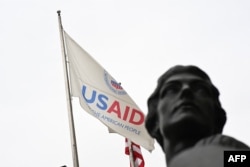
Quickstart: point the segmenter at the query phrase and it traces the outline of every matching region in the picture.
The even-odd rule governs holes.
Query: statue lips
[[[186,113],[192,113],[190,114],[194,113],[193,114],[197,113],[198,109],[198,108],[195,104],[195,103],[189,101],[186,101],[182,102],[174,108],[173,113],[173,114]]]

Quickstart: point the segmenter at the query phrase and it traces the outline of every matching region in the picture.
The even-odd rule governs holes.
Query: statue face
[[[214,122],[215,118],[214,102],[212,92],[211,84],[205,80],[195,75],[186,73],[180,73],[182,74],[177,74],[170,77],[165,81],[160,91],[160,96],[157,108],[159,119],[159,125],[160,131],[163,136],[172,137],[186,137],[191,135],[198,137],[203,137],[209,135],[213,132],[215,124]]]

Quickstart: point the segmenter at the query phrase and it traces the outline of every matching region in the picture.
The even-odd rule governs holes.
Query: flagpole
[[[133,154],[133,150],[132,143],[130,139],[126,139],[128,140],[129,152],[129,156],[131,167],[135,167],[135,163]]]
[[[59,10],[57,11],[58,15],[58,18],[60,34],[61,43],[62,51],[63,62],[64,66],[65,82],[67,103],[68,108],[69,122],[70,131],[71,139],[72,151],[73,161],[74,167],[79,167],[79,163],[77,149],[76,137],[75,133],[74,122],[73,112],[72,105],[70,89],[69,77],[69,73],[67,59],[65,45],[64,39],[63,28],[61,18],[61,11]]]

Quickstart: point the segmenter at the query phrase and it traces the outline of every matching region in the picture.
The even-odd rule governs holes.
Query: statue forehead
[[[164,83],[172,82],[177,81],[183,82],[188,81],[202,81],[206,82],[208,80],[206,80],[198,75],[197,75],[190,73],[177,73],[179,74],[175,74],[165,79]]]

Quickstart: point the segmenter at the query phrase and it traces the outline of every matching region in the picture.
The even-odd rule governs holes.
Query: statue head
[[[148,100],[148,113],[146,117],[146,123],[145,121],[146,128],[151,136],[155,138],[162,148],[164,148],[164,138],[183,138],[193,136],[198,139],[218,133],[222,133],[224,125],[226,121],[226,114],[219,101],[219,91],[212,83],[208,75],[198,67],[194,66],[184,66],[178,65],[171,68],[162,75],[158,80],[157,87]]]

